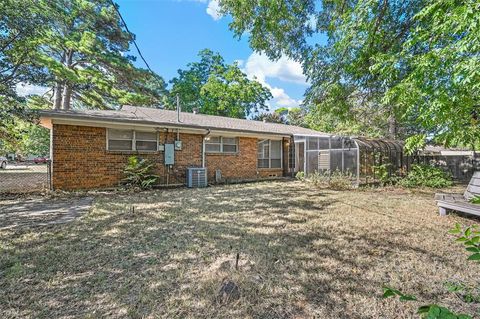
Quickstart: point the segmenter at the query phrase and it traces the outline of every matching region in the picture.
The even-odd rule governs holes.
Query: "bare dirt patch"
[[[468,224],[479,222],[453,214],[443,218],[438,216],[432,192],[426,191],[371,190],[335,191],[311,189],[296,181],[235,185],[197,189],[158,190],[133,194],[99,195],[91,212],[73,223],[40,227],[0,230],[0,313],[7,317],[48,318],[56,317],[171,318],[413,318],[418,302],[406,303],[382,298],[382,285],[386,284],[414,294],[428,303],[440,303],[454,310],[474,314],[478,305],[464,302],[444,288],[444,282],[461,279],[470,283],[478,283],[478,265],[464,262],[468,255],[446,232],[457,222]]]

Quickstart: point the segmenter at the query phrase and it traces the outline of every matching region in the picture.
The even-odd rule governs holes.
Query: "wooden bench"
[[[445,216],[447,213],[447,209],[466,213],[475,215],[480,216],[480,204],[473,204],[468,201],[475,196],[480,196],[480,172],[475,172],[464,194],[435,194],[435,199],[439,208],[439,212],[441,216]]]

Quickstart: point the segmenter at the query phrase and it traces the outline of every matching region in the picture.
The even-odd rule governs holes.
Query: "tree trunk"
[[[71,106],[72,87],[71,87],[69,83],[66,83],[64,87],[63,94],[62,109],[65,110],[70,110]]]
[[[53,109],[58,110],[61,108],[62,104],[63,85],[63,83],[59,81],[57,81],[54,88],[54,92]]]
[[[396,139],[397,137],[397,122],[395,116],[392,111],[388,119],[388,137],[391,139]]]
[[[54,92],[53,101],[53,109],[57,110],[61,109],[62,105],[62,99],[63,89],[64,83],[60,78],[56,77],[55,82]],[[63,52],[60,62],[63,64],[65,63],[66,54],[67,53]]]
[[[71,107],[72,86],[72,84],[67,81],[66,81],[64,85],[63,92],[62,109],[67,110],[69,110]],[[73,54],[73,50],[68,50],[66,53],[65,64],[67,68],[72,68]]]

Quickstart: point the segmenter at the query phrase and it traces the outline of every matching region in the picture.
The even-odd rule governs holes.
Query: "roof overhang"
[[[211,134],[218,134],[234,136],[257,137],[274,139],[284,137],[291,137],[292,135],[287,133],[283,134],[278,133],[260,132],[254,131],[223,128],[208,127],[204,126],[188,125],[180,122],[176,123],[162,123],[158,122],[132,119],[121,119],[102,117],[100,116],[96,117],[88,115],[78,114],[64,114],[45,111],[40,111],[40,125],[50,129],[56,124],[99,127],[122,129],[151,130],[178,130],[184,133],[197,134],[206,134],[208,131]]]

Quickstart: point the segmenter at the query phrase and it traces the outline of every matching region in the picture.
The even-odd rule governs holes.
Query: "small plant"
[[[335,171],[330,174],[329,187],[335,190],[347,190],[352,188],[352,174],[349,172],[342,172],[338,170]]]
[[[456,239],[456,241],[464,244],[466,251],[467,251],[473,254],[469,256],[468,260],[480,261],[480,231],[478,230],[478,226],[474,225],[463,229],[461,225],[457,223],[454,229],[450,230],[449,233],[454,234],[458,234],[461,236]]]
[[[412,165],[412,168],[408,174],[404,179],[400,180],[399,184],[404,187],[411,188],[418,187],[422,187],[439,188],[451,186],[453,183],[450,175],[446,173],[441,169],[427,165],[417,165]]]
[[[375,176],[377,177],[380,182],[381,186],[391,185],[395,185],[396,184],[400,181],[401,177],[396,175],[390,175],[389,173],[390,167],[393,165],[389,164],[381,164],[383,165],[373,166],[375,172]]]
[[[329,187],[330,176],[328,171],[322,172],[314,171],[314,172],[308,175],[307,180],[308,182],[317,187]]]
[[[392,165],[388,164],[381,164],[383,165],[374,166],[373,169],[374,167],[375,174],[378,178],[379,179],[382,186],[388,184],[389,182],[389,167]]]
[[[299,171],[295,176],[296,179],[302,181],[306,180],[305,179],[305,172],[301,171]]]
[[[477,225],[468,227],[464,229],[458,222],[453,229],[448,232],[458,236],[456,241],[464,244],[466,250],[472,254],[467,259],[471,261],[480,261],[480,232]],[[464,314],[457,314],[446,308],[435,304],[420,306],[417,312],[422,318],[431,319],[472,319],[471,316]],[[469,303],[474,302],[479,302],[480,296],[476,293],[477,289],[462,284],[446,283],[446,287],[448,291],[460,295],[462,300]],[[398,296],[400,301],[410,301],[417,300],[415,296],[411,295],[406,295],[398,290],[384,286],[384,292],[383,296],[386,298],[396,296]]]
[[[446,282],[445,285],[446,289],[450,292],[454,293],[462,300],[467,303],[478,303],[480,302],[480,298],[479,289],[474,287],[472,287],[462,283]]]
[[[480,204],[480,196],[477,195],[475,196],[469,200],[470,203],[475,204]]]
[[[143,189],[150,189],[155,185],[158,180],[158,176],[154,174],[154,170],[155,164],[148,160],[139,158],[138,156],[130,156],[124,171],[125,178],[123,179],[123,183],[128,187],[137,187]]]
[[[309,173],[307,177],[303,172],[301,172],[297,173],[297,179],[304,181],[316,187],[325,188],[330,188],[336,190],[346,190],[352,188],[352,174],[349,172],[341,172],[339,169],[332,172],[327,170],[322,172],[315,171],[311,173]],[[298,175],[302,173],[302,175]]]

